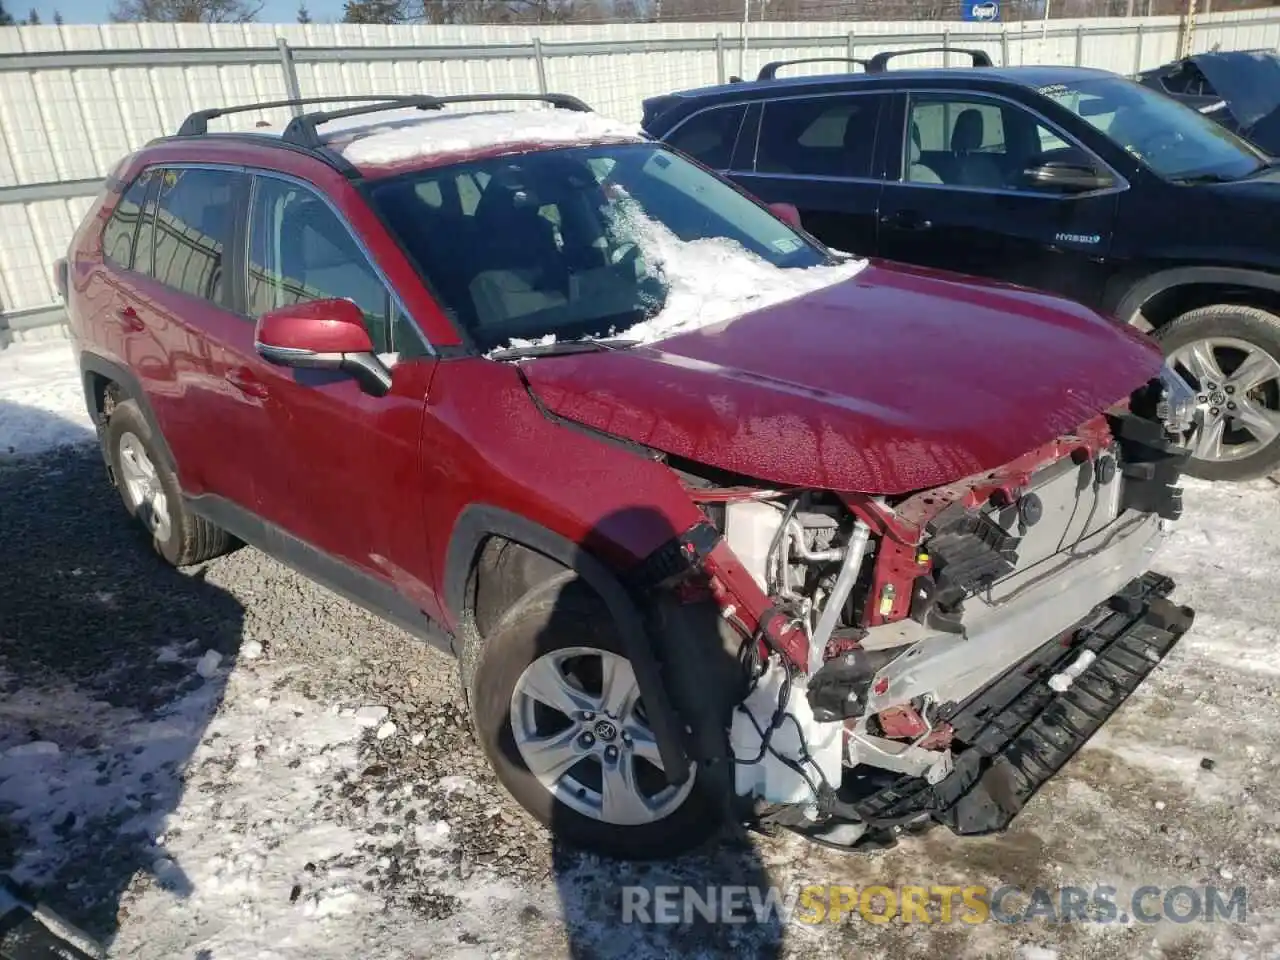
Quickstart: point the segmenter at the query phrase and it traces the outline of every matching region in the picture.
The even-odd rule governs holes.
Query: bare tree
[[[60,26],[64,24],[64,20],[63,16],[59,11],[55,9],[53,17],[53,24]]]
[[[3,0],[0,0],[0,26],[12,26],[16,24],[13,18],[6,10],[3,4]]]
[[[307,7],[305,2],[301,2],[297,12],[297,22],[301,24],[308,24],[312,22],[312,18]]]
[[[110,19],[115,22],[223,23],[239,23],[255,21],[262,8],[261,0],[116,0],[110,12]]]
[[[41,20],[38,11],[34,8],[31,8],[25,23],[30,26],[41,25]]]

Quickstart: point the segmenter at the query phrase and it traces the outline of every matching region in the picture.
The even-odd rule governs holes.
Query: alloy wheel
[[[523,671],[512,693],[510,719],[515,745],[529,771],[561,802],[578,813],[613,825],[628,826],[650,823],[668,816],[684,802],[695,781],[692,774],[682,785],[672,786],[666,778],[654,733],[647,720],[633,669],[626,658],[598,648],[572,646],[540,656]]]
[[[157,470],[141,440],[132,432],[124,432],[119,440],[119,461],[124,485],[131,507],[153,536],[162,541],[167,541],[172,530],[166,494]]]
[[[1169,360],[1196,392],[1198,407],[1197,421],[1187,441],[1195,459],[1212,463],[1235,461],[1256,454],[1280,437],[1280,361],[1257,346],[1238,338],[1212,337],[1191,342],[1171,353]]]

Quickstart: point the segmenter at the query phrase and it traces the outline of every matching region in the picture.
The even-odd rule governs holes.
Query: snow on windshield
[[[854,277],[868,265],[865,259],[847,260],[839,264],[799,268],[776,267],[733,240],[717,236],[684,242],[663,225],[633,210],[618,218],[622,230],[631,234],[640,247],[647,269],[660,271],[667,291],[665,301],[656,314],[627,328],[613,331],[610,336],[650,344],[673,336],[714,327],[748,313],[800,297]],[[531,340],[510,339],[501,349],[556,343],[554,334]]]
[[[370,124],[367,118],[346,128],[359,136],[340,148],[347,160],[356,165],[383,166],[439,154],[462,153],[510,144],[531,142],[554,144],[567,144],[609,139],[640,139],[639,128],[600,115],[557,109],[455,113],[447,112],[426,113],[416,110],[393,111],[377,124]],[[339,120],[325,129],[327,134],[338,128]]]

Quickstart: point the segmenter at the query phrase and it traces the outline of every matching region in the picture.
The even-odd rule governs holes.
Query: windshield
[[[437,295],[467,329],[478,349],[486,351],[514,341],[623,335],[628,328],[654,317],[666,304],[671,290],[668,275],[682,245],[708,241],[731,246],[766,270],[806,268],[830,262],[830,254],[719,179],[655,143],[571,147],[506,156],[413,172],[375,185],[370,193],[376,207],[424,272]]]
[[[1267,165],[1261,154],[1213,120],[1159,92],[1119,77],[1102,77],[1048,86],[1038,91],[1076,113],[1162,177],[1173,180],[1190,179],[1234,180],[1251,174]]]

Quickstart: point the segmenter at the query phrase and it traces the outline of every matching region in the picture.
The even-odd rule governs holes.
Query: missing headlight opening
[[[1154,379],[1109,412],[1009,464],[943,487],[893,497],[686,483],[708,519],[701,548],[723,616],[741,633],[748,682],[729,729],[737,795],[752,804],[760,821],[786,827],[841,848],[888,841],[904,829],[940,822],[963,834],[1002,830],[1030,798],[1101,725],[1190,626],[1193,613],[1166,600],[1173,582],[1147,571],[1152,556],[1181,512],[1181,490],[1175,485],[1187,451],[1177,443],[1187,412],[1176,374]],[[725,575],[725,547],[749,578],[752,591]]]

